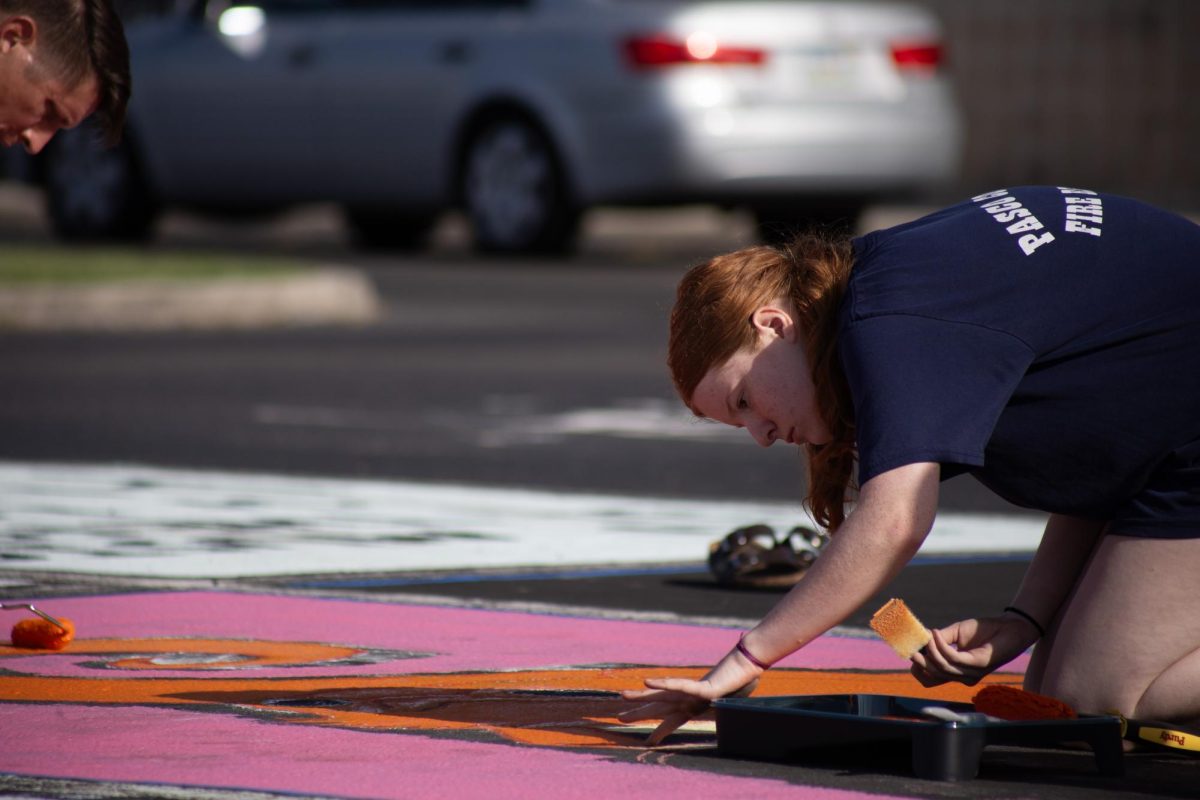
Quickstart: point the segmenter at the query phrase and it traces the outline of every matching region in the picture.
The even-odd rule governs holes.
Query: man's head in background
[[[6,146],[21,144],[31,153],[39,152],[58,130],[73,127],[94,113],[106,140],[111,144],[119,140],[130,92],[129,56],[122,25],[109,0],[0,0],[0,143]]]

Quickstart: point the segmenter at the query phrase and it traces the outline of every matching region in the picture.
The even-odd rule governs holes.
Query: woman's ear
[[[753,312],[750,319],[751,324],[757,331],[760,339],[782,338],[788,341],[794,341],[797,333],[797,328],[794,320],[789,310],[782,303],[771,303],[760,307]]]

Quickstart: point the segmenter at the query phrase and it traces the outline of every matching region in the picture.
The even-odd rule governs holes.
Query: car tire
[[[762,204],[753,207],[759,239],[765,243],[775,245],[786,244],[799,233],[814,231],[836,235],[849,235],[854,233],[867,204],[863,198],[806,199]]]
[[[105,148],[94,129],[84,127],[62,132],[53,139],[44,154],[43,172],[47,211],[55,234],[61,239],[69,241],[140,241],[148,238],[155,218],[154,207],[128,135],[115,147]]]
[[[574,243],[580,215],[571,198],[565,171],[549,137],[526,117],[514,113],[489,118],[469,137],[463,150],[458,188],[460,200],[472,226],[475,246],[482,252],[497,254],[535,253],[549,254],[566,252]]]
[[[414,214],[377,208],[349,207],[345,209],[345,215],[358,243],[367,249],[408,251],[421,249],[427,242],[430,234],[437,221],[436,214]]]

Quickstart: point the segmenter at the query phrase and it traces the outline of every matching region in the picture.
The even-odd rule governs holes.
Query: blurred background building
[[[1002,3],[977,0],[919,0],[937,13],[945,26],[950,71],[956,84],[968,131],[962,177],[965,189],[1033,183],[1067,183],[1117,192],[1168,205],[1194,208],[1200,204],[1200,4],[1191,0],[1006,0]]]

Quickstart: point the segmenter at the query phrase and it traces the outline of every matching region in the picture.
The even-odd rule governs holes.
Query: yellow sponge
[[[909,609],[901,599],[893,598],[881,607],[870,620],[870,627],[886,641],[902,658],[909,659],[932,639],[932,635]]]

